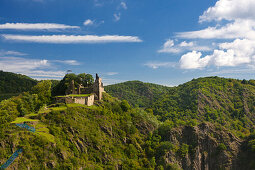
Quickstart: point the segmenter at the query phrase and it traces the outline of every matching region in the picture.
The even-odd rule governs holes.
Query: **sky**
[[[131,80],[137,80],[169,86],[175,86],[199,77],[217,76],[240,79],[254,79],[255,67],[255,0],[249,0],[159,0],[26,0],[0,0],[0,70],[23,74],[39,80],[50,79],[62,79],[68,69],[77,74],[85,72],[94,75],[98,73],[105,85],[118,83]]]

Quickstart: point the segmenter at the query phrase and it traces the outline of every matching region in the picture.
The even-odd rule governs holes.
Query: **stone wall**
[[[85,98],[85,103],[87,106],[91,106],[94,105],[94,101],[95,95],[93,94]]]
[[[82,104],[89,106],[92,106],[94,104],[94,100],[95,96],[96,95],[92,94],[88,96],[78,97],[69,96],[61,97],[56,97],[56,103],[64,103],[69,104],[73,103]]]
[[[86,97],[74,97],[74,103],[81,104],[85,104]]]

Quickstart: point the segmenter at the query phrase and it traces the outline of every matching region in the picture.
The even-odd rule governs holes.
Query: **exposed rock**
[[[181,144],[185,144],[189,145],[189,151],[184,158],[177,154],[171,151],[165,155],[165,160],[166,164],[175,164],[179,165],[182,169],[191,170],[189,169],[203,170],[226,169],[239,169],[237,165],[237,158],[240,148],[242,141],[229,132],[223,130],[219,130],[213,125],[209,123],[204,123],[200,125],[195,127],[188,127],[188,126],[180,128],[176,128],[171,131],[169,137],[169,141],[175,145],[181,146]],[[219,147],[220,144],[226,146],[226,150],[221,150]]]

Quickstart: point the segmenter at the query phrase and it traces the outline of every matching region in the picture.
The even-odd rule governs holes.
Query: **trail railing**
[[[16,126],[18,126],[22,128],[24,128],[32,132],[35,132],[37,130],[33,127],[29,126],[28,125],[24,123],[25,124],[16,124]]]
[[[15,151],[12,155],[0,168],[2,170],[2,169],[6,169],[7,167],[11,165],[11,164],[19,155],[23,150],[21,149],[23,148],[19,148],[19,149]]]

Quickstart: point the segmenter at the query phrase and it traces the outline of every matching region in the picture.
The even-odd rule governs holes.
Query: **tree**
[[[41,106],[44,104],[49,104],[51,99],[51,84],[52,84],[50,80],[45,80],[47,81],[42,81],[37,84],[37,85],[33,87],[31,93],[33,94],[37,94],[38,96],[38,105]]]
[[[124,99],[121,103],[121,107],[124,112],[128,111],[131,107],[127,101],[125,100]]]
[[[94,80],[93,76],[89,74],[87,74],[85,75],[84,84],[82,85],[87,86],[89,86],[93,84]]]

